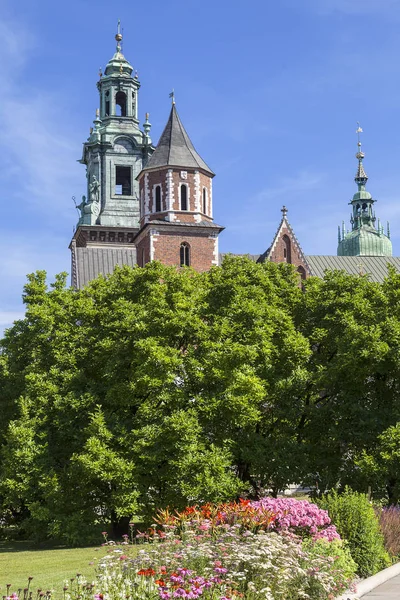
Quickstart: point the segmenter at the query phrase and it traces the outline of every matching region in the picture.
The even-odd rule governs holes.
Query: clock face
[[[187,171],[181,171],[180,174],[181,179],[185,179],[186,181],[187,177]]]

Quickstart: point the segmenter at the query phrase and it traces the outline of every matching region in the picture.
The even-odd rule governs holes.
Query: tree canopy
[[[26,317],[7,330],[1,344],[0,366],[1,436],[0,495],[5,517],[28,533],[64,537],[71,542],[88,541],[98,525],[109,522],[118,527],[134,514],[149,515],[157,508],[231,499],[246,491],[256,496],[265,487],[276,493],[292,482],[306,482],[324,489],[351,481],[362,489],[371,484],[385,494],[385,481],[376,479],[372,465],[389,434],[381,436],[400,421],[399,384],[400,316],[400,275],[391,270],[384,284],[371,283],[366,276],[350,276],[341,272],[328,273],[323,281],[312,277],[302,289],[290,264],[256,264],[247,258],[227,257],[222,265],[200,275],[189,269],[176,270],[154,262],[143,268],[118,267],[112,275],[94,280],[83,290],[68,288],[64,274],[48,287],[44,271],[29,276],[24,291]],[[394,457],[387,474],[393,480]]]

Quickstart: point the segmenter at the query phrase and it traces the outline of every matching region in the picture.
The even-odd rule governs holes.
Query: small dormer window
[[[187,193],[187,187],[185,184],[181,184],[180,189],[180,208],[183,212],[188,210]]]

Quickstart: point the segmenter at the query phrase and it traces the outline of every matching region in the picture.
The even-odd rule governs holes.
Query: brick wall
[[[270,261],[278,263],[287,262],[294,265],[301,273],[301,268],[304,269],[306,278],[309,274],[307,266],[304,261],[298,246],[293,237],[291,231],[286,227],[284,225],[280,231],[279,237],[270,255]]]
[[[149,231],[140,241],[136,246],[137,250],[137,262],[138,266],[142,267],[150,261],[150,240]]]
[[[146,262],[149,262],[151,258],[151,247],[153,244],[153,259],[158,260],[164,264],[170,266],[180,266],[180,246],[185,241],[190,247],[190,266],[196,270],[202,272],[210,269],[213,264],[216,240],[215,238],[210,238],[208,233],[195,232],[189,235],[178,235],[172,232],[160,231],[156,234],[152,234],[150,228],[145,236],[138,242],[137,247],[138,266],[142,266],[143,249]]]
[[[180,212],[176,219],[195,222],[196,220],[194,214],[187,218],[187,212],[183,211],[186,216],[181,218],[182,214],[180,210],[180,188],[181,184],[186,184],[188,189],[188,211],[194,213],[199,213],[203,216],[203,188],[207,189],[207,208],[206,215],[211,219],[212,211],[212,185],[211,178],[207,175],[199,171],[180,169],[172,169],[172,175],[171,180],[173,191],[173,198],[172,209],[169,207],[167,182],[169,170],[167,167],[153,172],[149,171],[142,175],[140,179],[140,195],[145,196],[146,191],[145,186],[147,187],[149,194],[149,202],[145,212],[149,209],[150,213],[154,213],[155,209],[155,201],[154,186],[161,185],[162,204],[161,205],[163,211],[171,210]],[[180,175],[184,170],[187,175],[186,180]],[[159,212],[154,218],[160,218]]]

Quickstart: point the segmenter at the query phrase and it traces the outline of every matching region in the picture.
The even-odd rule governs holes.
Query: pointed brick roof
[[[273,260],[273,255],[275,248],[277,244],[284,234],[283,230],[286,230],[290,237],[295,250],[297,253],[299,258],[308,272],[309,275],[313,275],[312,270],[306,256],[304,255],[303,251],[291,226],[287,218],[287,210],[285,206],[282,209],[283,216],[280,223],[271,245],[266,251],[258,260],[258,262],[264,262],[267,260]]]
[[[214,174],[197,152],[194,147],[180,119],[176,110],[175,104],[173,104],[168,121],[155,150],[148,162],[144,170],[152,169],[169,166],[174,167],[202,169],[212,176],[214,176]]]

